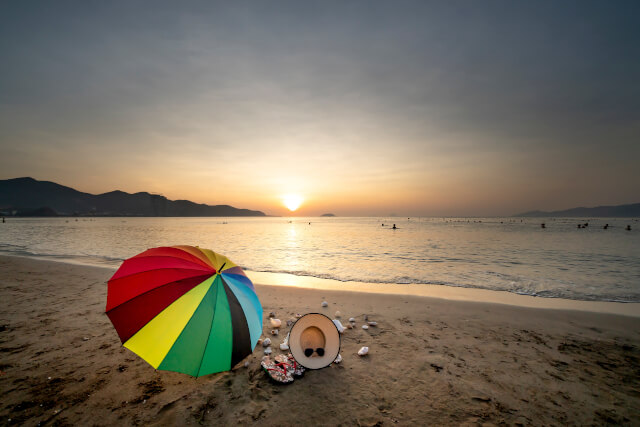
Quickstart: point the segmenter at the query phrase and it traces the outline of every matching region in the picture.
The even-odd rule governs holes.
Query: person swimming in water
[[[396,224],[393,224],[392,230],[393,229],[397,229]]]

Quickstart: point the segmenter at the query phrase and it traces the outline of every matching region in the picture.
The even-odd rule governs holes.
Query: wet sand
[[[311,371],[289,386],[271,384],[258,366],[263,350],[259,346],[248,359],[249,367],[195,379],[182,374],[158,371],[122,346],[104,311],[107,281],[114,270],[11,257],[0,257],[0,419],[3,424],[54,424],[129,425],[240,424],[285,425],[304,424],[355,425],[566,424],[640,424],[640,317],[583,311],[534,308],[483,302],[472,302],[420,296],[397,295],[256,285],[266,315],[273,310],[283,322],[296,313],[321,312],[331,316],[339,309],[344,319],[356,317],[358,327],[342,335],[342,363],[319,371]],[[365,332],[361,327],[364,313],[379,324]],[[360,359],[355,353],[364,345],[370,348],[369,356]],[[266,326],[264,332],[274,340],[274,354],[285,333],[273,339]],[[327,309],[319,305],[324,299],[330,303]]]

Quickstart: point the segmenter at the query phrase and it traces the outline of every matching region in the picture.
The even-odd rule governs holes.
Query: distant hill
[[[321,217],[335,217],[335,214],[331,213],[324,213],[326,214],[322,214]]]
[[[37,180],[28,177],[4,180],[0,180],[0,211],[9,215],[32,216],[79,215],[113,216],[265,216],[264,212],[245,209],[240,209],[227,205],[220,205],[212,206],[204,204],[199,204],[186,200],[180,200],[172,201],[163,196],[143,192],[132,194],[120,191],[116,191],[95,195],[81,192],[69,187],[63,186],[53,182]]]
[[[589,208],[583,207],[579,207],[566,210],[549,212],[539,211],[532,211],[519,214],[514,216],[521,217],[640,217],[640,203],[636,203],[632,204],[613,206],[601,206]]]

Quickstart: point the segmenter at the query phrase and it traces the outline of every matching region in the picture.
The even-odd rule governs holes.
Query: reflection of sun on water
[[[300,240],[297,237],[296,229],[294,224],[289,224],[289,228],[288,237],[286,240],[286,258],[284,261],[283,265],[287,271],[292,272],[297,272],[301,271],[301,264],[300,260],[299,251],[301,244]]]
[[[289,210],[293,212],[293,211],[297,210],[302,203],[304,199],[301,196],[293,194],[284,195],[282,199],[284,204]]]

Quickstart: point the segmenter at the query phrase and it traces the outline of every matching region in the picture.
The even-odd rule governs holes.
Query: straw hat
[[[320,369],[329,365],[335,360],[339,353],[340,349],[340,335],[336,326],[331,319],[322,314],[316,313],[310,313],[299,318],[290,330],[289,344],[290,350],[297,363],[308,369]]]

